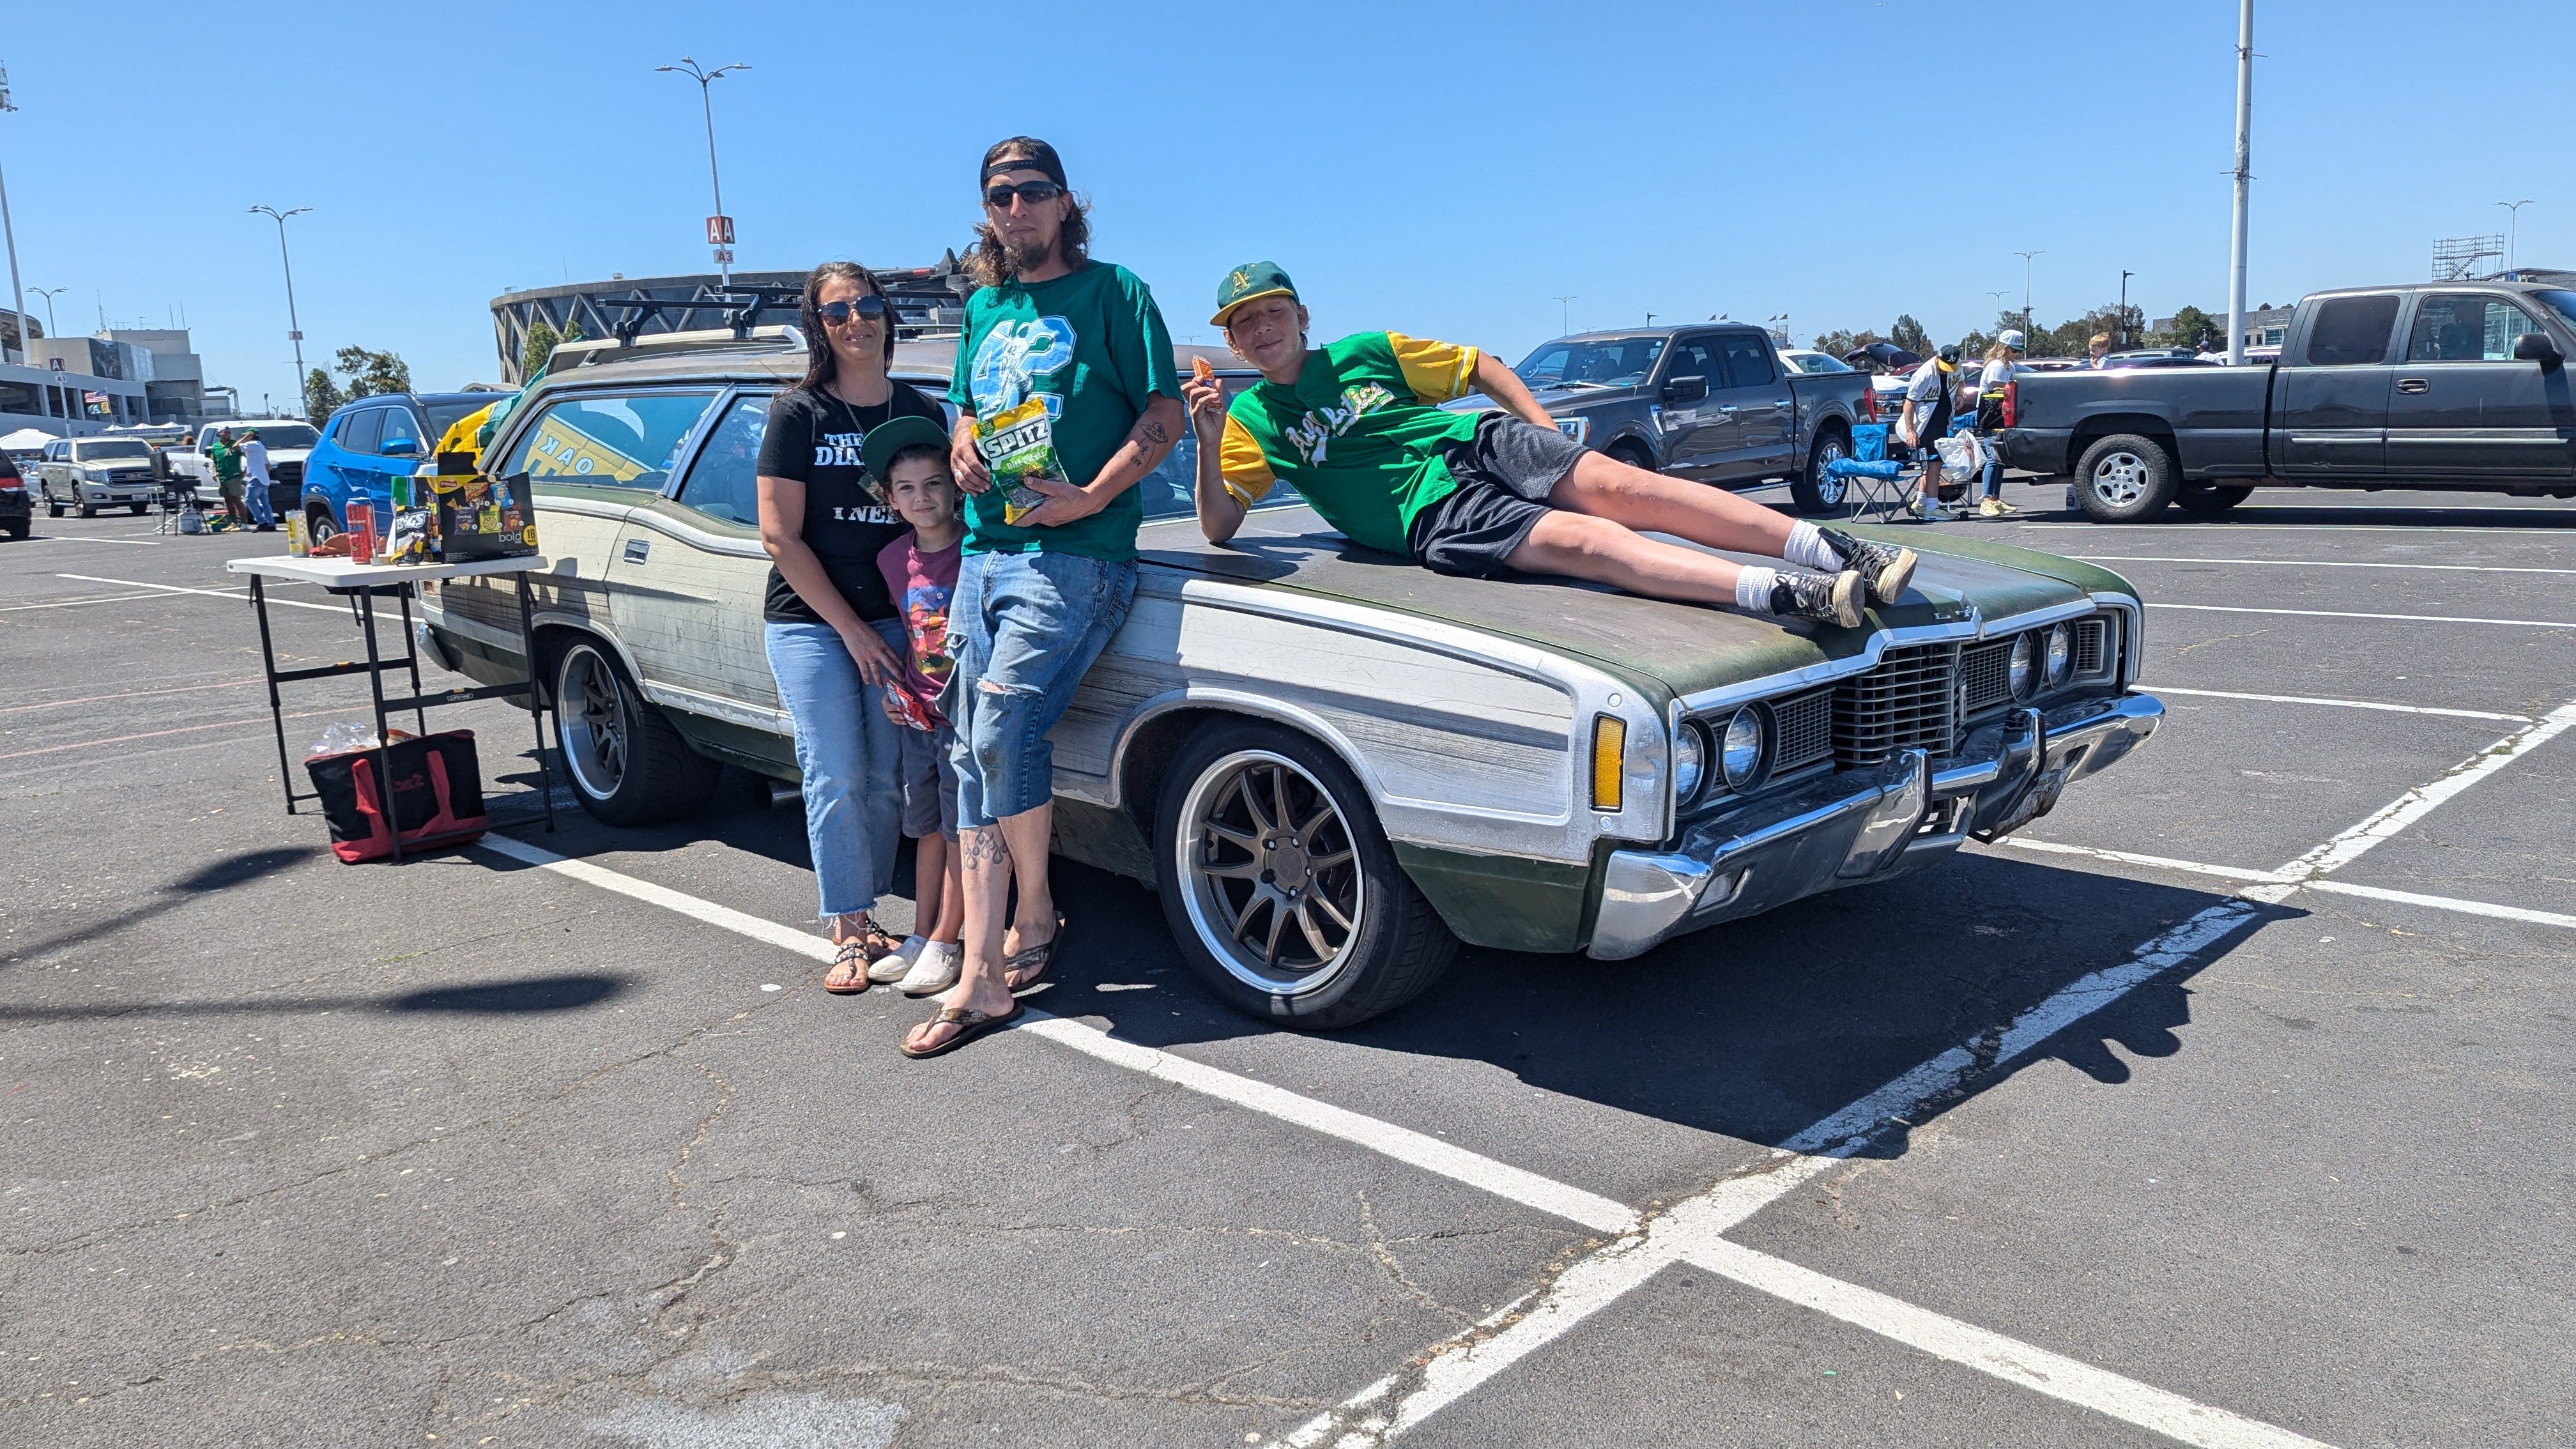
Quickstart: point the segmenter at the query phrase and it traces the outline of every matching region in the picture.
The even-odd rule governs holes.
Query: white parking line
[[[0,612],[11,612],[56,609],[156,597],[160,596],[152,593],[128,593],[114,595],[89,597],[44,603],[15,605],[0,607]]]
[[[2150,600],[2146,606],[2152,609],[2311,617],[2551,628],[2576,628],[2576,622],[2475,617],[2431,616],[2389,613],[2179,604]]]
[[[138,546],[161,546],[164,540],[102,538],[70,535],[54,535],[49,533],[29,540],[27,542],[73,542]]]
[[[247,590],[212,590],[130,580],[60,573],[58,578],[118,585],[170,593],[205,596],[240,602],[247,602]],[[273,607],[291,607],[339,613],[347,613],[345,606],[318,604],[271,597],[266,601]]]
[[[2180,536],[2209,531],[2250,531],[2276,533],[2293,531],[2390,532],[2414,535],[2456,533],[2478,536],[2531,534],[2566,538],[2576,530],[2569,527],[2451,526],[2428,524],[2307,524],[2283,523],[2191,523]],[[2030,522],[2016,526],[2025,529],[2152,529],[2174,538],[2176,525],[2162,523],[2130,524]],[[2562,514],[2576,524],[2576,513]]]
[[[1865,1144],[1889,1121],[1957,1091],[1982,1066],[1976,1053],[1956,1047],[1812,1127],[1753,1174],[1729,1179],[1647,1223],[1624,1205],[1406,1129],[1188,1059],[1129,1043],[1070,1019],[1032,1010],[1025,1031],[1110,1062],[1379,1153],[1618,1238],[1565,1270],[1545,1293],[1504,1308],[1464,1338],[1432,1350],[1420,1384],[1381,1410],[1401,1380],[1381,1379],[1337,1411],[1303,1426],[1287,1443],[1314,1446],[1348,1422],[1341,1444],[1379,1444],[1421,1422],[1676,1261],[1687,1261],[1916,1346],[2027,1387],[2198,1445],[2292,1446],[2314,1442],[1722,1241],[1720,1235]],[[2257,914],[2241,901],[2212,907],[2146,944],[2122,966],[2088,975],[2031,1009],[1995,1035],[2000,1064],[2217,942]],[[480,844],[495,853],[782,947],[818,962],[830,959],[833,947],[820,937],[501,836],[487,835]],[[1796,1150],[1812,1138],[1824,1152]]]
[[[2175,695],[2335,707],[2483,720],[2529,723],[2530,716],[2514,714],[2341,699],[2183,688],[2165,685],[2147,685],[2144,692],[2156,695]]]
[[[2068,844],[2010,835],[2004,843],[2015,848],[2042,852],[2084,856],[2117,863],[2179,871],[2255,883],[2277,883],[2287,878],[2275,871],[2236,867]]]
[[[2437,571],[2490,572],[2559,575],[2576,575],[2576,569],[2562,568],[2392,562],[2215,558],[2170,556],[2068,555],[2081,561],[2105,561],[2246,565],[2305,568],[2356,568]]]
[[[2282,875],[2295,878],[2327,874],[2346,866],[2383,841],[2397,835],[2459,793],[2576,724],[2576,702],[2563,706],[2466,760],[2435,781],[2415,789],[2321,845],[2282,866]]]
[[[2329,879],[2311,879],[2300,883],[2306,889],[2426,907],[2520,922],[2576,929],[2576,916],[2441,896],[2353,884]]]

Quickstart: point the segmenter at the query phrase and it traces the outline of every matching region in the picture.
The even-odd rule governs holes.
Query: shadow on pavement
[[[600,1005],[624,994],[637,983],[632,977],[593,973],[572,973],[417,989],[396,994],[267,995],[203,1001],[122,1002],[73,1007],[0,1006],[0,1024],[89,1020],[128,1016],[174,1018],[267,1015],[306,1015],[324,1012],[487,1015],[525,1015],[562,1012]]]
[[[100,942],[190,903],[194,898],[238,886],[324,853],[320,848],[277,848],[239,852],[219,858],[154,891],[140,903],[124,910],[114,918],[31,942],[10,952],[0,965],[24,965],[62,948]]]

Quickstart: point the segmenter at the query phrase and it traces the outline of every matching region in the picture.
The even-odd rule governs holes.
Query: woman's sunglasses
[[[984,194],[984,201],[987,207],[997,211],[1007,211],[1014,196],[1034,204],[1046,201],[1063,194],[1064,188],[1052,181],[1042,179],[1019,183],[1015,185],[1008,184],[991,187]]]
[[[860,297],[854,301],[842,300],[819,305],[816,312],[825,323],[836,326],[847,324],[854,315],[872,322],[881,320],[886,313],[886,305],[881,297],[872,295]]]

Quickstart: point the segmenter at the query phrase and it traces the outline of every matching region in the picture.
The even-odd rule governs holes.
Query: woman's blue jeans
[[[900,728],[884,714],[880,688],[866,684],[840,635],[827,624],[769,622],[765,627],[765,653],[794,726],[796,757],[801,774],[809,846],[823,917],[869,912],[891,883],[901,816]],[[900,660],[907,646],[901,620],[884,620],[874,625]]]
[[[1136,580],[1134,561],[1109,562],[1066,553],[1033,552],[964,554],[951,606],[948,638],[957,663],[942,708],[954,727],[959,829],[979,828],[1036,809],[1052,800],[1052,749],[1046,734],[1067,710],[1082,677],[1127,617]]]

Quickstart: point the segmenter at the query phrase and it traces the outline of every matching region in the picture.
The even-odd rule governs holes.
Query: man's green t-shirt
[[[238,445],[217,440],[210,445],[209,458],[219,484],[239,481],[243,478],[244,467]]]
[[[969,298],[949,397],[960,408],[990,422],[1033,397],[1042,398],[1058,464],[1065,480],[1081,486],[1096,477],[1120,449],[1154,394],[1180,396],[1169,333],[1147,286],[1123,267],[1090,261],[1067,276],[1030,285],[1016,281],[980,289]],[[1006,486],[967,496],[966,552],[1062,552],[1111,561],[1132,560],[1142,512],[1138,489],[1132,485],[1098,513],[1058,527],[1017,527],[1005,521]]]
[[[1407,555],[1407,534],[1416,515],[1457,489],[1444,454],[1448,444],[1471,437],[1483,414],[1437,407],[1472,390],[1478,350],[1384,331],[1348,336],[1309,353],[1293,387],[1266,382],[1240,393],[1230,405],[1218,456],[1228,490],[1248,507],[1278,481],[1289,482],[1326,521],[1354,542],[1379,551]]]

